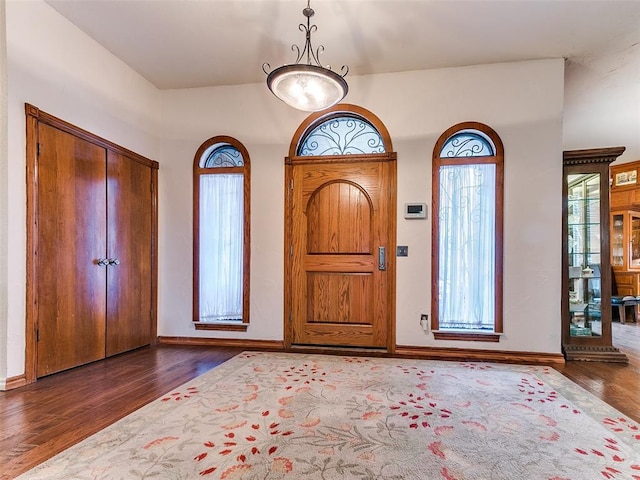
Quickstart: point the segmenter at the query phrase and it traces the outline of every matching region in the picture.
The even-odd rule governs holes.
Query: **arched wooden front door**
[[[392,350],[395,343],[394,332],[396,181],[396,160],[387,131],[379,120],[371,113],[354,106],[338,105],[329,111],[311,115],[296,132],[286,164],[286,228],[285,277],[285,342],[287,347],[360,347]]]

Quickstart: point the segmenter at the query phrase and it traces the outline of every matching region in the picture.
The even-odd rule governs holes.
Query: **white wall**
[[[604,147],[625,146],[626,150],[616,163],[623,163],[640,160],[640,26],[635,33],[616,40],[614,44],[588,56],[568,62],[565,76],[564,149],[578,149]]]
[[[7,61],[8,77],[8,165],[6,179],[0,174],[0,179],[5,180],[10,207],[6,216],[0,211],[0,221],[7,236],[8,251],[6,296],[7,300],[7,317],[0,320],[6,327],[6,341],[0,336],[3,346],[7,348],[6,359],[0,359],[0,381],[24,373],[25,327],[26,250],[25,122],[24,103],[29,103],[44,111],[155,160],[158,156],[160,121],[160,98],[158,90],[122,62],[92,40],[43,2],[8,0],[6,4]]]
[[[348,78],[351,90],[345,102],[363,106],[379,116],[389,129],[398,158],[398,244],[409,246],[409,257],[397,259],[397,343],[403,345],[442,346],[560,353],[560,230],[563,79],[563,60],[559,59]],[[292,136],[306,114],[291,110],[272,96],[263,84],[163,92],[163,122],[160,182],[160,263],[159,334],[169,336],[283,339],[283,195],[284,161]],[[419,328],[419,314],[430,313],[430,221],[405,220],[401,215],[404,202],[421,201],[431,204],[431,154],[437,137],[452,124],[471,120],[489,124],[502,138],[505,148],[505,334],[500,343],[436,342]],[[251,323],[246,333],[195,331],[191,323],[192,233],[192,167],[194,154],[202,142],[215,135],[231,135],[247,146],[252,162],[252,216]]]

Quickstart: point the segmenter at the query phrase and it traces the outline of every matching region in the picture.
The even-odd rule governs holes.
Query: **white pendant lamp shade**
[[[311,32],[317,29],[316,25],[310,25],[310,18],[315,12],[307,2],[307,7],[303,10],[303,14],[307,19],[307,25],[299,24],[300,30],[305,32],[306,38],[304,47],[301,52],[299,46],[293,45],[292,49],[298,52],[296,63],[277,68],[268,73],[270,67],[268,63],[263,64],[263,70],[267,75],[267,85],[274,95],[287,104],[296,109],[311,112],[324,110],[341,101],[346,95],[349,87],[344,79],[348,72],[348,67],[342,66],[343,76],[321,65],[318,59],[319,54],[325,49],[321,45],[315,52],[311,44]],[[299,62],[306,57],[306,63]]]
[[[311,112],[324,110],[340,102],[346,95],[349,87],[343,77],[331,70],[313,65],[296,64],[283,66],[274,70],[268,75],[267,84],[270,90],[281,100],[296,109]]]

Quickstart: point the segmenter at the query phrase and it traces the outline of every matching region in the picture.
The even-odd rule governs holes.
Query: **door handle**
[[[108,265],[112,266],[116,266],[120,264],[120,260],[117,258],[112,258],[108,259]]]
[[[104,258],[98,258],[97,261],[97,265],[100,266],[107,266],[109,263],[109,259]]]
[[[386,248],[384,247],[378,247],[378,269],[381,270],[386,270]]]

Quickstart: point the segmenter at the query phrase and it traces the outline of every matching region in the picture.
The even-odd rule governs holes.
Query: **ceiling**
[[[563,57],[579,63],[597,53],[623,51],[640,42],[640,0],[311,0],[316,15],[311,19],[318,27],[311,37],[314,48],[326,47],[320,61],[338,71],[342,65],[349,65],[349,76],[536,59]],[[52,7],[160,89],[172,89],[263,82],[265,77],[261,64],[268,62],[272,68],[296,61],[291,45],[304,46],[304,35],[297,26],[306,20],[302,13],[307,0],[44,0]]]

